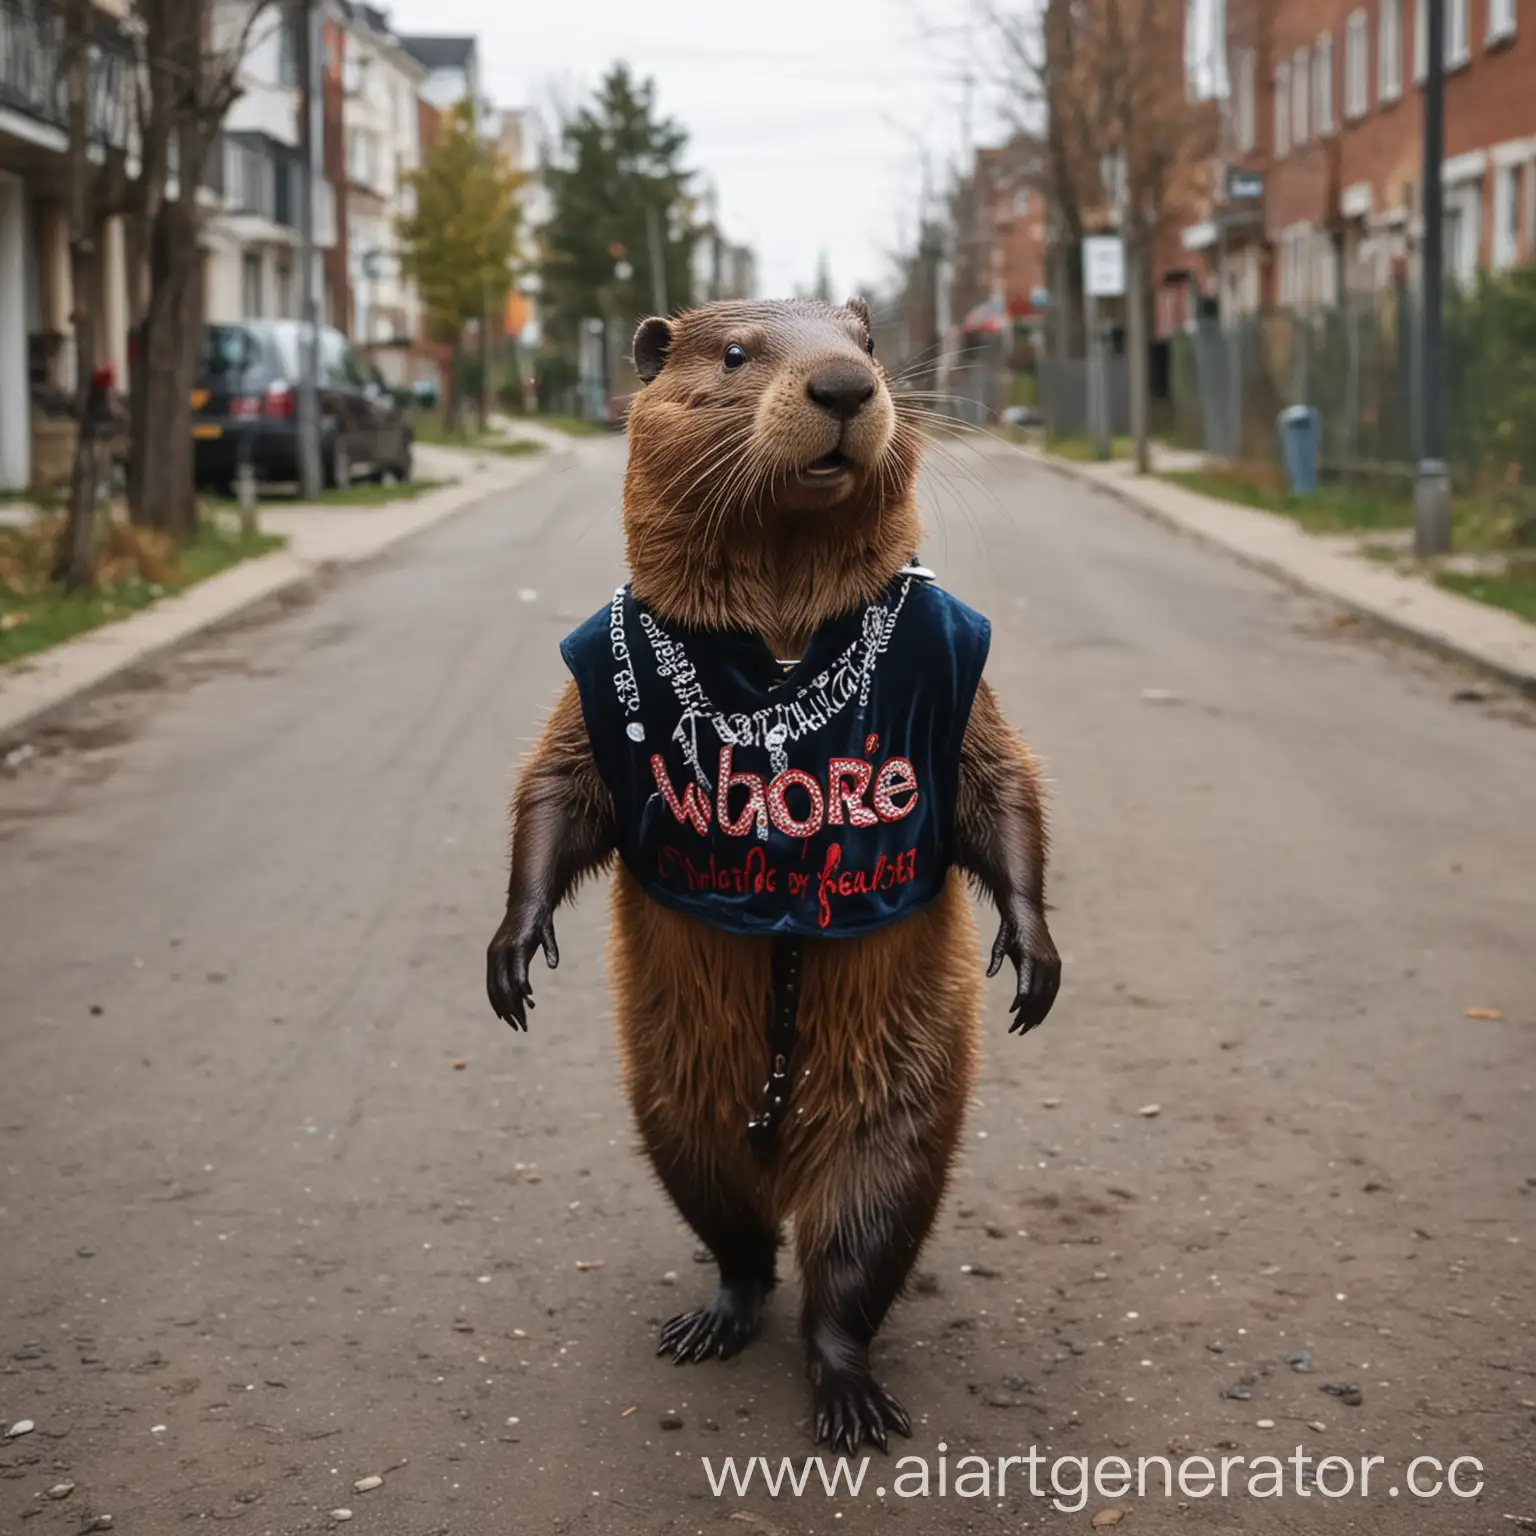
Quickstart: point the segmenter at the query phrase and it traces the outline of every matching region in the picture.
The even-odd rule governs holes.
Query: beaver
[[[1001,918],[986,976],[1013,962],[1012,1032],[1040,1024],[1059,991],[1061,965],[1045,919],[1046,828],[1041,773],[982,677],[989,627],[916,567],[921,422],[876,361],[867,307],[802,301],[717,303],[640,324],[632,352],[642,387],[630,409],[622,517],[631,582],[562,648],[573,673],[523,766],[511,800],[511,864],[506,913],[487,951],[488,994],[499,1017],[526,1030],[534,952],[559,963],[552,915],[585,878],[613,866],[609,965],[625,1087],[646,1153],[669,1197],[719,1266],[713,1297],[663,1326],[657,1351],[680,1364],[734,1354],[753,1338],[775,1279],[780,1227],[792,1221],[816,1442],[849,1451],[912,1431],[907,1411],[871,1374],[869,1347],[924,1243],[945,1190],[980,1056],[981,966],[967,880],[992,900]]]

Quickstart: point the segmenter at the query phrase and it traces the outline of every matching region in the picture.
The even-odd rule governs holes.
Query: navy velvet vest
[[[864,933],[910,914],[941,892],[950,862],[961,745],[991,639],[989,621],[928,581],[904,572],[873,604],[826,623],[787,672],[755,634],[695,631],[662,623],[625,588],[562,643],[562,655],[575,678],[596,763],[616,805],[620,856],[649,897],[721,929],[744,934],[838,937]]]

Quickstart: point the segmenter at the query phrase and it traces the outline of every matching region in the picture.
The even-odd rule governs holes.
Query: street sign
[[[1083,240],[1083,270],[1085,295],[1095,298],[1112,298],[1124,296],[1126,286],[1124,245],[1120,236],[1091,236]]]
[[[1264,175],[1260,172],[1249,172],[1232,170],[1227,173],[1227,199],[1232,202],[1262,200],[1264,193]]]

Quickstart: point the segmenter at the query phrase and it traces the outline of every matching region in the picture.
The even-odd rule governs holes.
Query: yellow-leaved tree
[[[522,179],[497,146],[478,135],[471,106],[465,101],[444,117],[441,132],[410,179],[415,194],[414,211],[396,225],[403,270],[415,281],[433,337],[453,347],[453,366],[447,400],[449,427],[457,426],[464,331],[470,321],[481,322],[501,306],[511,282],[518,246],[521,215],[519,192]]]

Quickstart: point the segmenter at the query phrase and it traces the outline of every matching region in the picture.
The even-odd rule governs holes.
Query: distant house
[[[411,35],[399,37],[400,44],[426,74],[419,94],[440,111],[446,111],[466,99],[475,104],[478,118],[482,89],[478,43],[474,36]]]

